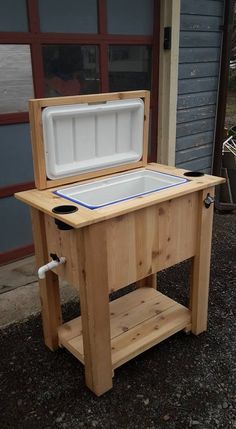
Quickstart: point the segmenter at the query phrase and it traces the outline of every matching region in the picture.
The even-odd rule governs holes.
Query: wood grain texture
[[[181,165],[185,162],[188,162],[192,160],[197,160],[195,159],[211,156],[212,152],[212,143],[209,144],[196,146],[197,147],[188,147],[190,148],[183,151],[180,151],[176,152],[176,163]]]
[[[187,31],[206,31],[210,32],[211,31],[218,31],[220,26],[221,24],[222,26],[222,15],[220,16],[208,16],[210,15],[202,16],[202,14],[200,19],[199,20],[199,15],[192,15],[186,14],[185,16],[184,12],[181,16],[181,28],[183,28]]]
[[[200,132],[211,131],[214,129],[215,119],[213,116],[212,118],[208,118],[201,120],[194,121],[190,121],[185,123],[177,124],[177,138],[187,136],[191,137],[194,134],[196,134]]]
[[[198,204],[198,237],[196,253],[193,259],[191,289],[191,295],[190,299],[192,314],[192,331],[196,336],[207,329],[208,301],[209,285],[210,269],[211,247],[212,232],[213,212],[214,208],[212,203],[209,208],[205,208],[204,204],[204,200],[209,193],[214,198],[214,188],[209,188],[199,193]]]
[[[136,283],[136,287],[140,288],[145,287],[150,287],[156,289],[157,287],[157,274],[155,273],[142,279],[137,282]]]
[[[78,258],[77,251],[77,247],[76,232],[74,229],[68,230],[59,230],[55,223],[55,219],[47,215],[45,215],[45,229],[47,245],[48,256],[48,260],[51,260],[50,254],[53,253],[60,257],[66,257],[66,263],[57,267],[53,269],[53,273],[54,272],[69,283],[71,285],[78,289],[79,285]]]
[[[149,124],[150,104],[150,93],[148,90],[145,95],[145,98],[143,98],[144,104],[144,121],[143,140],[143,155],[142,159],[143,163],[143,167],[147,165],[148,153],[148,140],[149,128]]]
[[[189,169],[189,170],[196,171],[202,171],[210,173],[211,172],[212,160],[212,156],[210,155],[208,155],[202,158],[197,158],[190,160],[182,162],[181,161],[181,166],[182,166]]]
[[[211,104],[215,105],[216,104],[217,96],[217,91],[206,91],[195,94],[197,93],[183,94],[178,96],[178,103],[177,107],[179,111],[180,110],[190,108],[203,106]]]
[[[196,78],[188,79],[183,79],[179,80],[178,87],[178,93],[180,94],[197,93],[203,91],[216,91],[218,88],[218,77],[211,77]]]
[[[56,350],[58,347],[58,328],[62,322],[59,287],[58,276],[54,273],[50,271],[46,273],[46,279],[39,279],[39,286],[41,306],[44,338],[45,344],[52,350]],[[48,253],[46,239],[44,214],[33,208],[31,211],[32,224],[35,250],[36,266],[38,268],[48,262]]]
[[[199,78],[213,76],[218,76],[219,72],[219,64],[216,60],[215,62],[211,62],[209,63],[205,62],[201,63],[183,63],[179,65],[179,76],[178,74],[179,79],[193,78]]]
[[[143,201],[139,198],[93,211],[84,208],[69,216],[82,228],[65,231],[58,231],[51,211],[53,194],[48,190],[42,191],[29,191],[31,200],[33,194],[41,197],[41,210],[50,210],[47,215],[33,208],[36,236],[38,247],[39,261],[47,262],[49,250],[67,258],[65,266],[58,269],[59,274],[80,288],[81,317],[68,323],[61,327],[60,310],[58,292],[58,283],[53,284],[57,276],[52,272],[42,284],[42,302],[45,337],[46,343],[52,348],[57,346],[57,330],[59,337],[59,342],[84,363],[86,384],[98,396],[111,389],[114,369],[178,331],[191,328],[196,335],[206,329],[209,276],[209,262],[211,243],[212,214],[213,206],[206,210],[202,202],[208,192],[213,193],[215,184],[224,182],[221,178],[205,175],[197,179],[192,179],[186,184],[145,197]],[[156,291],[154,287],[155,273],[189,258],[193,258],[192,286],[191,291],[191,311]],[[133,292],[109,304],[109,293],[135,282],[149,287],[140,287]],[[182,177],[185,171],[153,163],[148,165],[147,169],[156,170]],[[62,220],[67,222],[67,218],[62,216]]]
[[[201,47],[203,48],[198,47],[192,48],[190,47],[180,48],[179,59],[180,63],[194,62],[199,63],[197,62],[202,62],[219,61],[220,52],[220,48],[210,47]]]
[[[16,198],[29,205],[36,208],[53,217],[59,219],[75,228],[80,228],[95,223],[128,213],[166,201],[204,189],[225,182],[224,178],[205,175],[203,177],[191,179],[187,183],[160,191],[141,196],[95,210],[91,210],[67,200],[54,194],[52,190],[43,190],[41,191],[36,189],[15,194]],[[154,163],[150,163],[146,168],[152,170],[183,177],[186,170]],[[53,207],[62,204],[78,206],[78,211],[74,213],[66,215],[59,215],[52,212]]]
[[[85,377],[87,386],[98,396],[112,388],[112,378],[114,369],[166,338],[182,329],[190,329],[197,334],[206,328],[212,212],[212,207],[207,211],[203,206],[203,198],[215,185],[225,182],[222,178],[207,176],[191,179],[186,183],[98,209],[91,210],[55,195],[54,190],[63,185],[84,179],[94,180],[101,175],[111,176],[114,172],[143,167],[155,171],[183,177],[185,170],[153,163],[147,165],[148,126],[149,120],[149,92],[144,91],[31,100],[31,112],[33,148],[37,189],[19,193],[15,196],[32,207],[35,240],[38,256],[38,265],[47,262],[50,252],[66,258],[66,264],[47,274],[46,280],[40,283],[45,341],[50,348],[56,348],[58,344],[58,331],[60,345],[64,346],[85,365]],[[110,100],[138,98],[142,98],[145,102],[144,113],[143,158],[137,163],[53,181],[47,180],[46,175],[41,119],[43,107],[87,103],[98,103]],[[156,272],[193,257],[191,300],[191,311],[167,297],[155,290]],[[58,283],[56,273],[80,290],[81,316],[61,326],[61,318]],[[198,133],[200,121],[202,134],[212,123],[214,107],[202,105],[193,111],[195,115],[189,127],[189,106],[179,112],[179,138],[191,134],[193,129]],[[212,86],[206,87],[210,80],[215,83],[208,75],[197,79],[183,79],[180,85],[183,91],[190,93],[191,80],[209,96]],[[138,288],[133,292],[109,303],[109,294],[136,281]],[[60,215],[51,212],[54,207],[61,204],[74,205],[79,209],[76,213]],[[58,230],[54,222],[55,218],[69,224],[73,229],[66,231]],[[189,46],[193,35],[185,34],[184,45]],[[192,160],[186,155],[186,163],[191,165]],[[196,39],[203,40],[200,32]],[[194,324],[191,329],[191,312]],[[199,66],[199,73],[204,69]]]
[[[183,47],[197,47],[201,46],[206,47],[220,47],[221,39],[221,32],[219,28],[218,31],[212,32],[207,32],[203,31],[199,32],[191,31],[187,31],[181,32],[180,39],[180,48]]]
[[[201,120],[207,118],[215,117],[216,110],[216,106],[213,104],[209,105],[203,106],[198,106],[190,108],[184,109],[179,110],[177,116],[177,120],[179,124],[182,123],[190,121]]]
[[[151,288],[141,288],[110,303],[111,348],[112,368],[114,369],[163,340],[174,333],[191,325],[191,314],[189,310],[162,294]],[[59,329],[59,333],[60,343],[69,350],[83,363],[84,361],[83,337],[81,316],[63,325]]]
[[[178,153],[177,165],[185,168],[189,168],[206,172],[211,169],[214,144],[214,135],[216,116],[216,106],[219,82],[222,36],[223,32],[221,27],[224,19],[224,1],[201,0],[197,1],[191,0],[181,0],[181,9],[179,67],[178,102],[177,123],[177,139],[176,148]],[[207,150],[204,154],[202,149],[198,154],[198,149],[195,144],[193,147],[191,140],[194,136],[203,132],[212,133],[211,141],[207,141],[212,146],[208,146]],[[182,149],[179,145],[179,138],[189,137],[188,148],[192,149],[190,159],[184,159],[184,152],[182,155]],[[191,161],[189,164],[185,161]]]
[[[83,342],[86,385],[98,396],[112,388],[112,370],[111,355],[110,332],[109,295],[108,294],[108,275],[106,246],[104,246],[105,237],[104,230],[106,226],[102,223],[94,226],[92,231],[88,228],[77,231],[77,252],[79,263],[80,305],[81,309],[83,336]]]
[[[198,0],[197,2],[194,0],[182,0],[181,9],[182,12],[186,14],[203,16],[201,15],[212,16],[222,16],[223,10],[223,2],[220,0],[213,1],[209,0]]]
[[[32,150],[33,159],[34,173],[35,184],[38,189],[46,189],[46,175],[45,156],[43,146],[42,120],[41,115],[41,109],[38,103],[36,103],[31,100],[29,102],[29,113],[31,134]]]
[[[40,104],[41,108],[46,107],[53,106],[66,105],[82,103],[93,103],[106,101],[110,101],[120,99],[142,98],[146,97],[148,91],[144,90],[138,91],[130,91],[120,92],[106,93],[94,94],[74,96],[58,97],[44,98],[35,100]]]
[[[28,204],[33,207],[38,208],[43,212],[49,215],[54,218],[61,220],[66,223],[74,227],[78,223],[84,226],[92,221],[92,220],[97,218],[96,214],[94,211],[84,208],[84,207],[64,199],[54,194],[53,191],[46,190],[42,191],[34,189],[26,192],[22,192],[15,194],[16,198]],[[52,208],[64,204],[78,207],[79,211],[69,214],[63,215],[59,215],[53,212],[52,213]]]
[[[197,147],[202,145],[211,144],[212,144],[214,134],[213,131],[207,131],[209,132],[198,133],[194,135],[190,136],[179,137],[177,140],[177,151],[180,150],[184,150],[188,149],[192,147]]]
[[[84,233],[91,237],[96,236],[98,226],[103,229],[103,239],[99,241],[94,239],[93,251],[102,252],[106,255],[106,266],[109,288],[109,292],[122,288],[134,282],[140,281],[139,286],[146,284],[150,287],[155,286],[155,273],[184,260],[193,257],[196,253],[197,234],[198,196],[197,192],[150,206],[97,223],[92,223],[84,229]],[[48,250],[47,255],[52,252],[65,257],[68,263],[53,270],[74,286],[78,287],[79,278],[78,269],[79,259],[76,241],[76,229],[65,231],[58,230],[51,216],[45,216],[45,230]]]
[[[152,275],[159,271],[191,257],[195,254],[197,231],[197,194],[190,194],[192,195],[182,197],[136,211],[102,222],[104,225],[104,234],[105,240],[97,245],[101,251],[107,254],[107,262],[109,291],[112,292],[123,287]],[[94,229],[96,231],[96,225],[90,225],[88,228],[92,237]]]

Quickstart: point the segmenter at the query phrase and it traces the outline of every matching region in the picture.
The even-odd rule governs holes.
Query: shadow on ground
[[[236,218],[234,214],[215,215],[209,311],[209,329],[206,333],[196,337],[179,333],[131,361],[115,371],[114,388],[99,399],[84,387],[83,367],[74,357],[63,349],[53,353],[44,347],[40,317],[35,317],[24,323],[12,326],[1,332],[0,344],[1,354],[0,377],[0,429],[50,429],[107,428],[142,429],[170,428],[183,429],[191,427],[201,428],[236,428],[235,406],[236,402],[235,381],[236,376],[235,353],[235,306]],[[187,295],[186,280],[188,273],[188,262],[158,274],[158,286],[160,290],[186,304]],[[65,319],[73,318],[77,313],[76,304],[68,304],[64,307]]]

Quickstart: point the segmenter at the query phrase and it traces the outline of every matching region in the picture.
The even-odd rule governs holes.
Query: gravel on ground
[[[32,317],[27,322],[13,325],[1,331],[0,338],[1,361],[0,366],[0,429],[93,429],[137,429],[173,428],[180,429],[192,428],[211,429],[220,428],[224,429],[236,428],[236,367],[235,363],[236,349],[235,309],[236,216],[232,214],[216,214],[214,222],[213,247],[211,273],[211,284],[209,302],[209,324],[208,331],[198,337],[180,332],[116,370],[112,390],[98,398],[85,387],[82,365],[66,350],[60,349],[52,354],[44,345],[40,317]],[[186,262],[158,274],[158,289],[182,303],[187,304],[188,289],[187,282],[189,263]],[[78,314],[78,305],[74,303],[64,305],[64,319],[69,320]]]

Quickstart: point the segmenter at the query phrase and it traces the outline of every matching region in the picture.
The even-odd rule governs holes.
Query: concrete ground
[[[0,267],[0,327],[3,327],[14,322],[18,322],[27,319],[32,315],[40,312],[40,303],[39,299],[37,275],[35,265],[34,257],[32,256],[10,264]],[[68,302],[73,299],[77,299],[77,294],[75,290],[67,285],[66,282],[60,282],[60,291],[62,303]]]
[[[34,315],[24,322],[12,324],[0,331],[0,348],[1,352],[0,371],[0,429],[76,429],[81,428],[116,429],[145,429],[174,428],[179,429],[192,428],[211,429],[220,428],[225,429],[236,428],[236,383],[235,347],[236,339],[235,312],[236,216],[232,214],[215,215],[209,305],[209,324],[208,331],[198,337],[181,333],[175,335],[116,370],[112,390],[98,399],[84,385],[83,367],[73,356],[63,349],[52,353],[43,344],[40,315]],[[187,283],[189,264],[186,262],[158,274],[158,289],[186,305],[188,292]],[[6,320],[16,320],[26,316],[24,312],[17,314],[12,303],[19,309],[21,305],[20,291],[24,289],[27,296],[27,288],[31,286],[35,293],[35,275],[29,268],[28,275],[28,285],[0,294],[0,302],[10,293],[12,302],[8,308],[8,300],[4,300],[1,310],[13,311],[14,316]],[[0,269],[6,280],[0,283],[8,288],[18,286],[21,282],[17,264],[11,270],[7,275],[7,267]],[[63,306],[64,320],[69,320],[78,314],[78,303],[72,300]]]

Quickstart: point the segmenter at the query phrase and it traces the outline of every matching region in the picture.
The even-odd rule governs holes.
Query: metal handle
[[[52,253],[50,253],[50,256],[54,262],[55,261],[60,262],[60,258],[56,255],[58,254]]]
[[[214,197],[213,197],[208,193],[206,198],[204,200],[204,204],[206,208],[209,208],[211,205],[212,204],[214,203]]]

